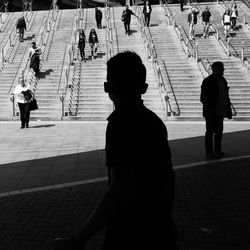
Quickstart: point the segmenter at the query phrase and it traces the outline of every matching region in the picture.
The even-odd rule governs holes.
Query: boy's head
[[[134,52],[130,51],[125,51],[117,54],[113,57],[107,62],[107,81],[104,86],[105,92],[112,93],[121,98],[131,98],[145,93],[148,85],[145,83],[146,79],[146,69],[142,62],[141,58]]]
[[[213,74],[220,76],[223,76],[225,68],[224,70],[224,65],[221,61],[217,61],[213,63],[211,67],[212,69]]]

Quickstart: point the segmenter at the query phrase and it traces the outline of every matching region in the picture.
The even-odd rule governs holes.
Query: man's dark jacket
[[[200,100],[202,102],[203,106],[203,115],[204,117],[208,116],[212,116],[216,115],[216,106],[219,95],[219,88],[218,83],[214,74],[211,74],[203,80],[201,87],[201,91]],[[228,102],[227,113],[227,118],[231,120],[232,116],[231,104],[228,92],[229,88],[226,79],[222,77],[225,87],[227,95]]]

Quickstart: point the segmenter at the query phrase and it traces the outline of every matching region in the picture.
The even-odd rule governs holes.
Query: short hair
[[[215,62],[211,65],[211,67],[213,72],[217,72],[219,70],[224,69],[224,65],[221,61],[217,61]]]
[[[119,53],[114,56],[108,60],[107,65],[107,81],[112,85],[112,89],[118,92],[127,92],[134,93],[138,92],[141,86],[145,84],[146,78],[146,69],[139,55],[132,51],[126,51]]]

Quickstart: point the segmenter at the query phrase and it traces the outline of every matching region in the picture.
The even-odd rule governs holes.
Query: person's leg
[[[220,117],[216,117],[215,126],[214,144],[214,150],[216,154],[219,154],[219,156],[223,155],[222,150],[222,143],[223,127],[223,122],[224,118],[219,116]]]
[[[213,154],[213,142],[214,126],[214,118],[210,116],[206,116],[205,118],[206,124],[205,140],[205,144],[206,154],[209,156]]]
[[[130,35],[130,31],[131,33],[130,28],[130,20],[127,24],[128,35]]]
[[[30,112],[30,108],[29,103],[25,103],[27,104],[24,104],[24,115],[25,127],[28,128],[29,126]]]
[[[147,19],[147,25],[149,28],[150,18],[150,14],[147,14],[148,18]]]
[[[18,103],[20,113],[21,127],[22,128],[26,127],[25,126],[24,110],[25,106],[23,103],[22,103]]]
[[[128,33],[127,22],[124,22],[125,34],[127,34]]]

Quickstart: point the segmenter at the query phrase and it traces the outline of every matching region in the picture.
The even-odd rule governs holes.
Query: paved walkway
[[[29,249],[49,249],[55,237],[59,235],[65,235],[77,229],[81,222],[85,220],[107,188],[104,148],[106,122],[31,122],[29,129],[19,129],[19,122],[0,122],[0,250]],[[169,122],[165,123],[168,129],[176,177],[176,195],[175,218],[179,231],[178,243],[181,250],[194,250],[198,249],[227,250],[250,249],[250,231],[249,226],[250,198],[250,122],[225,122],[225,133],[223,139],[223,149],[226,153],[226,158],[207,162],[204,153],[204,122]],[[103,236],[102,232],[89,242],[88,250],[98,250]]]

